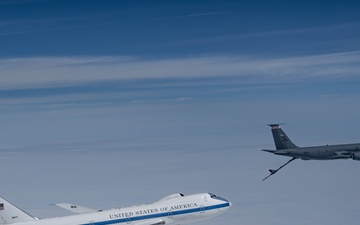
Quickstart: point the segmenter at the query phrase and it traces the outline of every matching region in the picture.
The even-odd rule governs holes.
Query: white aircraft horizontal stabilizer
[[[102,210],[96,210],[88,208],[73,204],[65,203],[61,203],[57,204],[54,204],[60,207],[75,213],[77,214],[90,213],[100,211]]]

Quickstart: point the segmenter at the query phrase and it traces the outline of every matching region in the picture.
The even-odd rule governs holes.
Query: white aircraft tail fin
[[[20,209],[15,206],[6,200],[4,198],[0,197],[0,224],[11,224],[20,222],[24,222],[36,220],[38,219],[32,216]]]

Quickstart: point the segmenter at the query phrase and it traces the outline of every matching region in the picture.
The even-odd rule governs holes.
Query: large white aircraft
[[[205,193],[186,195],[178,193],[166,197],[152,204],[148,204],[123,208],[119,208],[108,210],[95,210],[66,203],[58,204],[57,205],[76,213],[75,215],[43,219],[36,218],[15,206],[0,196],[0,224],[33,225],[116,225],[120,224],[125,225],[151,225],[180,224],[199,221],[216,216],[226,211],[231,206],[230,202],[211,193]]]

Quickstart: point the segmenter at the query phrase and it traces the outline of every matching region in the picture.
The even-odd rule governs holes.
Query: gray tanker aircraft
[[[276,148],[276,150],[266,150],[268,149],[261,150],[278,155],[292,157],[289,161],[277,169],[270,169],[270,174],[262,180],[264,181],[269,177],[273,175],[282,168],[292,161],[296,159],[309,160],[326,160],[343,159],[347,159],[360,160],[360,143],[351,144],[331,145],[320,146],[300,147],[296,146],[288,137],[285,133],[280,127],[280,124],[269,124],[272,132]]]

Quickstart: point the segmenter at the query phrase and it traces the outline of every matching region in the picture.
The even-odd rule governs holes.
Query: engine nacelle
[[[357,153],[353,153],[349,156],[354,160],[356,160],[360,161],[360,152],[355,152]]]

